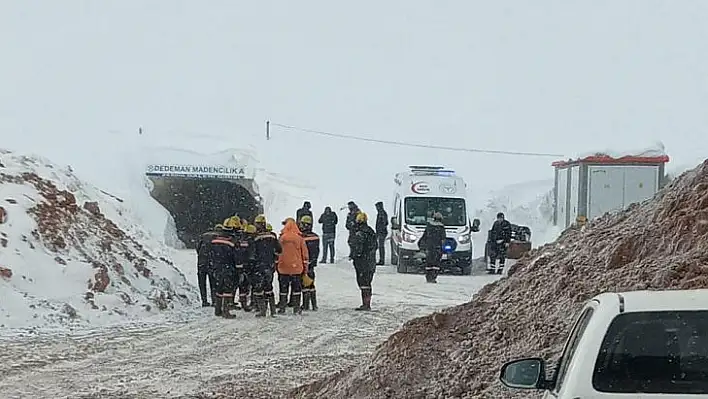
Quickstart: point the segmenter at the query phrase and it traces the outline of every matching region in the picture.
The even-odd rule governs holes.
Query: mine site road
[[[380,343],[409,319],[467,301],[484,285],[499,278],[495,276],[440,276],[438,284],[426,284],[422,275],[399,275],[391,266],[379,267],[374,280],[373,312],[353,312],[360,301],[351,263],[343,261],[333,265],[318,266],[318,287],[319,311],[296,316],[291,313],[274,318],[256,319],[252,313],[238,312],[236,319],[228,320],[213,317],[213,308],[200,309],[190,321],[149,326],[127,326],[104,329],[81,335],[42,334],[1,339],[0,348],[0,398],[169,398],[210,397],[203,394],[225,385],[247,397],[249,392],[267,392],[274,395],[363,360]]]

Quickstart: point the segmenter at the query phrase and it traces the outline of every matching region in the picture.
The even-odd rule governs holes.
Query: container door
[[[624,208],[624,166],[588,166],[589,181],[588,182],[588,219],[599,217],[608,212],[617,211]]]
[[[624,202],[624,206],[626,207],[635,202],[642,202],[652,197],[658,190],[658,167],[654,166],[633,166],[631,167],[625,167]]]
[[[568,210],[570,223],[573,224],[578,216],[579,200],[579,189],[580,167],[581,166],[577,165],[570,168],[570,183],[569,202],[569,206]]]
[[[568,226],[567,218],[568,216],[567,210],[568,194],[567,196],[568,188],[568,168],[558,170],[557,205],[556,203],[557,211],[557,222],[560,227],[565,228]]]

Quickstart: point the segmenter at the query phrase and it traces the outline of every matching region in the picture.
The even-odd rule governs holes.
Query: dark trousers
[[[237,282],[234,288],[234,295],[237,288],[238,290],[238,297],[240,302],[247,301],[251,291],[252,286],[252,282],[254,278],[253,270],[249,269],[250,270],[239,268],[239,274],[237,277]]]
[[[253,279],[253,287],[254,295],[264,295],[265,297],[269,297],[274,296],[273,289],[273,270],[271,265],[270,265],[260,267],[258,271],[254,274]]]
[[[209,298],[213,304],[213,302],[216,295],[216,283],[214,274],[207,265],[202,266],[198,266],[197,274],[198,276],[198,282],[202,304],[205,304],[209,302]],[[210,296],[207,296],[207,277],[209,281],[209,290]]]
[[[370,293],[372,290],[372,283],[375,272],[375,268],[368,259],[354,259],[354,265],[356,273],[357,284],[362,292],[366,292]]]
[[[335,237],[336,239],[335,233],[323,233],[322,240],[322,249],[323,253],[322,257],[322,261],[325,262],[328,257],[328,252],[329,254],[330,263],[334,263],[335,251],[335,246],[334,248],[335,241]]]
[[[237,286],[237,282],[239,274],[235,268],[231,265],[228,266],[224,265],[216,265],[215,270],[215,275],[217,283],[217,295],[221,297],[233,297]]]
[[[378,263],[380,264],[384,264],[385,262],[385,243],[387,234],[385,233],[378,233],[377,236],[379,259]]]
[[[302,292],[302,278],[300,274],[295,275],[279,274],[279,293],[281,301],[287,302],[287,298],[289,290],[292,295],[294,301],[297,301],[299,307],[299,298]]]
[[[425,268],[426,276],[426,281],[431,282],[437,281],[436,280],[440,270],[440,264],[442,256],[442,253],[435,251],[426,251],[426,264]]]
[[[492,250],[490,254],[489,253],[490,259],[490,265],[496,265],[496,261],[499,260],[499,264],[500,268],[504,268],[507,254],[507,248],[505,243],[497,244],[496,242],[491,244]]]

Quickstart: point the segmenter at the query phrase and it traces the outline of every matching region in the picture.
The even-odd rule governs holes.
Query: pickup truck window
[[[612,322],[604,338],[596,361],[592,379],[593,388],[599,392],[614,393],[679,394],[708,394],[708,311],[656,311],[619,314]]]
[[[578,346],[580,339],[585,331],[594,312],[593,308],[587,308],[579,317],[571,333],[558,365],[554,379],[556,392],[561,389],[567,370],[573,359],[574,354]]]

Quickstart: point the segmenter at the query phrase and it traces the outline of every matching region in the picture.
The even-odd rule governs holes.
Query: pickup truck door
[[[568,371],[573,363],[583,360],[575,356],[580,342],[583,335],[587,330],[587,328],[599,304],[596,300],[592,300],[584,307],[576,321],[568,338],[554,375],[555,386],[552,391],[546,391],[543,399],[570,399],[577,398],[579,394],[570,387],[564,384]]]

